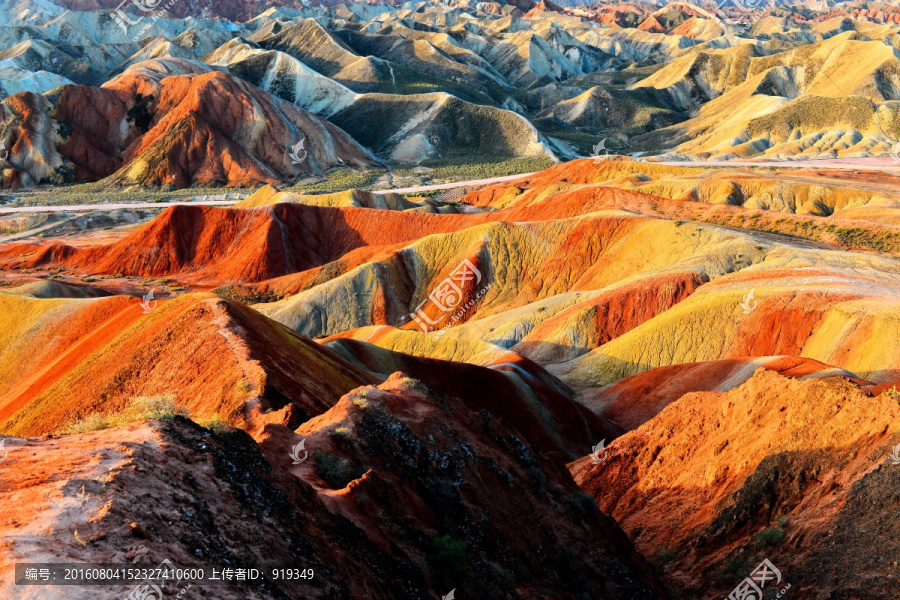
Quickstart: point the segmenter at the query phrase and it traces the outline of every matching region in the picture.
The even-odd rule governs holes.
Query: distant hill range
[[[173,3],[169,12],[79,1],[60,6],[45,0],[15,0],[0,8],[0,139],[3,157],[0,185],[7,187],[103,180],[116,185],[151,184],[160,186],[285,184],[340,168],[364,169],[398,165],[486,164],[521,159],[551,161],[605,153],[692,159],[850,157],[888,155],[900,140],[900,10],[885,4],[865,2],[778,4],[602,3],[569,8],[550,1],[351,4],[328,6],[243,2]]]

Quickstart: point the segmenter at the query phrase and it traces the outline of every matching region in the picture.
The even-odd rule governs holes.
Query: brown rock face
[[[534,452],[534,448],[488,411],[474,412],[455,399],[444,397],[420,382],[396,373],[380,386],[362,388],[346,396],[327,413],[304,424],[295,433],[278,425],[267,426],[261,446],[271,462],[321,490],[319,495],[332,511],[350,520],[386,552],[410,565],[429,563],[429,585],[441,595],[454,588],[460,596],[475,594],[482,598],[664,598],[648,567],[631,550],[615,524],[583,500],[562,466]],[[293,466],[289,451],[302,437],[311,459]]]
[[[614,431],[593,413],[571,399],[556,388],[565,387],[533,362],[520,358],[513,363],[503,363],[486,368],[469,364],[418,357],[387,351],[357,340],[343,339],[328,342],[328,348],[343,356],[349,356],[366,369],[388,376],[390,370],[401,369],[409,375],[446,394],[460,399],[469,410],[480,411],[485,410],[516,429],[543,453],[556,453],[569,460],[582,456],[591,449],[596,440],[613,437]],[[528,390],[523,390],[522,381],[527,382]]]
[[[188,595],[203,594],[223,600],[258,600],[302,598],[349,600],[375,594],[380,598],[416,600],[427,586],[421,572],[402,563],[369,541],[365,532],[340,515],[333,514],[312,487],[273,470],[251,438],[239,430],[216,435],[182,419],[164,422],[140,422],[105,431],[47,439],[6,438],[8,452],[0,492],[5,518],[0,527],[7,548],[0,556],[0,567],[9,572],[15,561],[151,563],[155,566],[167,559],[176,567],[201,564],[242,565],[290,565],[315,571],[313,581],[272,582],[259,585],[207,586],[199,583],[188,588]],[[78,600],[113,600],[126,597],[135,585],[69,587],[64,596]],[[0,582],[0,596],[15,597],[21,591],[8,576]],[[164,584],[164,597],[175,597],[183,585]]]
[[[666,598],[662,586],[613,521],[582,495],[561,463],[542,455],[515,431],[485,411],[475,412],[415,381],[395,376],[379,387],[361,388],[297,431],[270,423],[261,434],[262,449],[240,430],[209,431],[178,417],[159,422],[137,422],[103,431],[44,439],[6,438],[0,497],[7,507],[0,531],[10,550],[0,555],[2,569],[24,560],[160,563],[164,558],[183,568],[198,564],[291,565],[315,570],[313,581],[206,589],[222,600],[383,598],[405,600],[443,596],[452,589],[486,599]],[[76,600],[124,598],[129,586],[75,588]],[[308,452],[299,465],[290,457],[294,447],[303,438]],[[13,596],[12,582],[7,578],[0,582],[0,595]]]
[[[668,584],[685,596],[723,597],[765,557],[778,567],[802,598],[850,597],[873,598],[896,597],[900,591],[898,580],[877,574],[869,581],[864,571],[851,567],[876,558],[884,549],[896,546],[894,525],[881,529],[873,524],[884,519],[883,509],[895,492],[888,492],[891,482],[900,481],[900,470],[885,459],[895,440],[900,407],[889,395],[868,396],[854,384],[839,378],[798,381],[762,369],[744,385],[727,393],[706,392],[687,394],[663,410],[657,417],[615,441],[601,464],[593,464],[589,456],[571,465],[571,471],[581,488],[595,497],[601,509],[616,518],[644,556],[654,557]],[[829,577],[824,564],[833,565],[846,575],[838,580]]]

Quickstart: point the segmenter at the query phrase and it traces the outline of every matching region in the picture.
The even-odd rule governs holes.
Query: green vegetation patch
[[[111,415],[93,414],[79,421],[67,429],[65,433],[84,433],[106,429],[136,421],[145,420],[168,420],[179,416],[184,417],[188,416],[187,410],[177,405],[171,395],[162,396],[139,396],[130,399],[124,410]]]
[[[872,102],[864,98],[857,97],[830,98],[811,96],[803,96],[770,114],[751,120],[748,127],[753,138],[772,135],[778,138],[787,138],[795,129],[804,134],[820,131],[841,124],[847,124],[858,131],[864,131],[872,124],[875,107]]]
[[[328,450],[321,450],[314,453],[313,457],[316,474],[323,480],[336,489],[341,489],[345,487],[352,481],[359,478],[365,473],[365,469],[354,465],[347,458],[340,458]]]
[[[468,571],[466,559],[467,542],[454,540],[451,536],[446,535],[431,539],[427,560],[430,573],[439,584],[446,587],[456,582],[464,580]]]
[[[203,188],[195,187],[166,191],[151,187],[142,188],[137,186],[122,188],[96,182],[50,188],[38,188],[23,190],[19,195],[19,199],[14,203],[6,205],[11,207],[28,206],[97,205],[119,203],[160,203],[184,201],[194,196],[217,195],[236,192],[228,188]]]
[[[340,168],[332,170],[326,174],[324,179],[305,179],[282,191],[307,194],[343,191],[349,189],[366,189],[375,184],[386,172],[381,169],[358,170],[347,168]]]
[[[545,155],[536,157],[518,158],[495,161],[474,161],[464,158],[459,158],[451,160],[437,160],[423,162],[420,166],[431,168],[427,176],[432,179],[459,181],[493,178],[540,171],[548,168],[557,163]],[[411,166],[402,166],[393,170],[398,176],[414,176],[418,175]]]

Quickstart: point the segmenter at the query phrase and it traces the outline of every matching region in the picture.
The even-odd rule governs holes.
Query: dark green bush
[[[459,582],[464,579],[468,571],[466,559],[467,544],[462,541],[457,541],[447,534],[441,537],[432,538],[428,556],[428,564],[429,570],[436,583],[442,587],[453,586],[459,586]]]
[[[352,481],[361,477],[364,472],[362,469],[354,467],[349,460],[338,457],[331,452],[326,450],[321,450],[314,453],[313,457],[316,474],[334,488],[344,488]]]

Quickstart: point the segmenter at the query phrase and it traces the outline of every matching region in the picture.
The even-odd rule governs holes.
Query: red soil
[[[665,33],[665,27],[658,21],[656,17],[652,15],[644,21],[639,25],[637,29],[653,33]]]
[[[23,372],[30,374],[0,398],[4,419],[3,432],[31,435],[59,431],[92,414],[112,414],[122,410],[131,398],[142,396],[170,396],[196,419],[209,419],[217,414],[225,421],[253,432],[269,421],[295,425],[327,410],[344,392],[376,380],[319,345],[297,335],[248,308],[211,295],[193,294],[160,304],[146,316],[136,303],[101,321],[84,320],[68,325],[63,340],[54,339],[52,330],[35,338],[50,337],[56,345],[65,339],[77,339],[56,362],[51,361],[35,373],[26,352],[19,357]],[[119,308],[127,302],[123,298],[92,300],[96,303],[116,302]]]
[[[535,17],[539,17],[547,12],[552,12],[561,14],[565,12],[562,8],[554,4],[548,0],[542,0],[538,4],[524,15],[526,18]]]
[[[373,166],[377,163],[341,129],[316,116],[225,73],[217,72],[165,76],[162,72],[145,68],[148,63],[137,63],[101,88],[78,85],[64,86],[58,96],[47,99],[28,93],[16,94],[2,104],[20,123],[10,151],[15,164],[29,164],[20,159],[52,146],[77,167],[71,181],[93,181],[112,176],[111,183],[185,187],[195,184],[253,185],[260,183],[275,184],[294,180],[300,175],[318,173],[335,166]],[[310,139],[308,158],[298,165],[290,160],[288,151],[297,141],[297,132]],[[47,118],[70,126],[70,133],[57,145],[55,128],[46,129]],[[8,188],[22,184],[24,175],[13,168],[4,183]],[[264,118],[266,128],[256,126]]]
[[[582,352],[598,347],[614,339],[667,310],[690,295],[700,286],[709,281],[705,275],[692,271],[678,271],[645,278],[604,293],[590,300],[575,305],[541,322],[521,341],[513,347],[513,351],[530,357],[543,363],[575,358],[570,347],[549,347],[545,340],[556,339],[561,331],[572,325],[571,320],[580,312],[590,310],[593,315],[592,321],[589,325],[590,333]]]
[[[850,382],[837,378],[798,381],[761,369],[745,384],[726,393],[700,392],[686,395],[639,428],[612,442],[606,460],[596,465],[587,457],[569,466],[582,489],[596,498],[601,509],[615,518],[646,557],[666,548],[665,581],[684,596],[725,597],[740,579],[730,576],[728,564],[747,564],[750,570],[766,556],[800,587],[800,597],[816,597],[821,589],[841,588],[841,597],[857,596],[849,590],[865,588],[868,571],[846,568],[847,577],[835,582],[824,575],[825,564],[842,565],[855,564],[859,555],[876,562],[885,545],[894,547],[893,529],[881,536],[877,523],[886,517],[877,511],[896,502],[895,475],[887,455],[896,440],[900,411],[897,401],[887,396],[870,397]],[[878,593],[860,597],[883,598],[898,596],[897,580],[876,577]],[[763,547],[757,534],[766,529],[779,529],[785,540]],[[802,373],[810,365],[799,365]]]
[[[572,400],[559,390],[564,387],[537,364],[520,357],[485,367],[463,363],[413,356],[385,350],[364,342],[350,339],[331,338],[327,345],[343,356],[352,355],[363,368],[386,375],[401,370],[446,395],[460,399],[468,409],[475,412],[486,411],[518,430],[524,438],[544,452],[555,452],[569,460],[585,454],[597,440],[614,437],[614,430],[589,410]]]
[[[579,492],[563,468],[550,457],[542,456],[504,420],[486,411],[476,412],[457,400],[444,397],[402,373],[395,373],[384,384],[359,389],[342,398],[332,409],[294,431],[275,425],[267,426],[261,446],[272,463],[320,490],[319,496],[333,511],[363,530],[380,549],[409,564],[420,564],[426,552],[422,540],[446,534],[467,544],[466,555],[483,566],[465,578],[470,590],[480,580],[506,581],[506,565],[516,563],[515,592],[523,598],[575,598],[574,587],[596,598],[664,598],[648,565],[632,551],[614,523],[589,505],[576,507],[574,500]],[[556,566],[562,547],[569,547],[567,562],[579,565],[577,580],[559,574]],[[303,439],[310,459],[294,465],[289,451]],[[437,582],[447,576],[437,564],[432,575]],[[455,585],[451,577],[442,584],[448,592]],[[483,583],[482,590],[498,585]],[[333,465],[342,465],[343,476]]]
[[[739,358],[697,363],[687,363],[656,368],[621,380],[602,389],[587,391],[578,399],[606,419],[628,431],[638,428],[661,412],[666,407],[683,396],[692,392],[727,391],[741,385],[751,377],[756,369],[763,368],[791,378],[804,378],[822,373],[833,374],[835,368],[808,358],[785,356],[778,357]],[[869,386],[869,381],[846,377],[858,385]]]
[[[82,268],[92,273],[120,273],[145,276],[187,275],[194,281],[210,280],[214,282],[239,281],[256,282],[321,266],[363,246],[383,246],[409,242],[430,234],[452,232],[484,223],[497,221],[516,222],[553,220],[590,212],[601,206],[632,201],[649,203],[653,197],[605,188],[594,188],[589,198],[573,195],[557,203],[513,208],[505,211],[466,215],[445,215],[401,212],[355,208],[316,207],[298,204],[284,204],[252,209],[223,209],[199,206],[176,206],[168,208],[149,224],[112,245],[77,249],[60,244],[42,245],[14,244],[0,247],[0,267],[17,268],[57,265]],[[583,226],[579,235],[575,235],[565,243],[575,247],[593,245],[596,233]],[[616,235],[622,220],[606,223],[606,237]]]
[[[0,398],[0,422],[4,422],[38,396],[49,388],[87,357],[97,352],[117,335],[136,322],[143,313],[139,306],[124,297],[116,297],[109,302],[122,309],[100,324],[86,322],[69,324],[70,344],[60,343],[55,346],[59,353],[46,363],[37,363],[41,366],[17,386],[5,392]],[[93,316],[89,314],[80,316]]]

